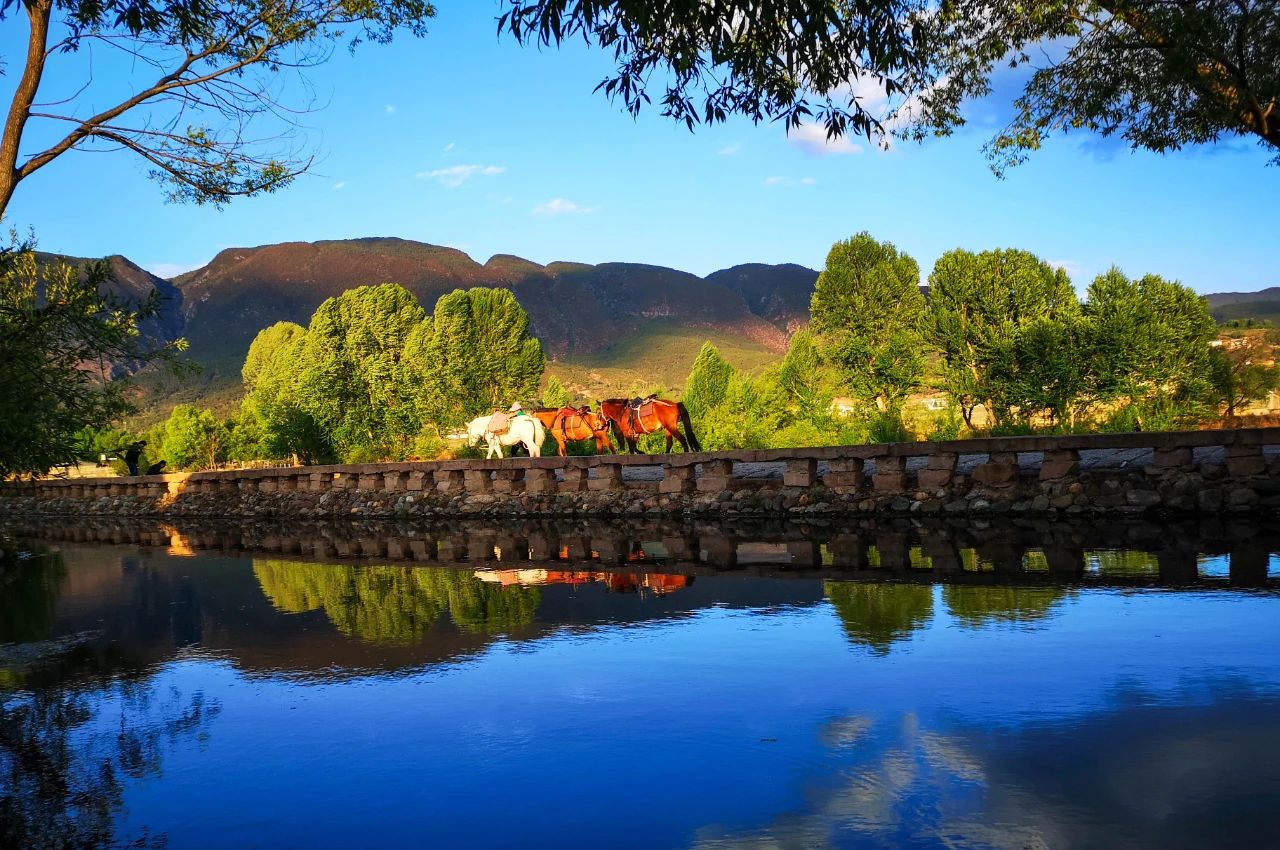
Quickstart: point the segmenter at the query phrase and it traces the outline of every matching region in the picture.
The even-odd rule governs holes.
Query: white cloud
[[[815,185],[817,181],[812,177],[795,178],[783,176],[770,176],[765,178],[764,183],[767,186],[776,186]]]
[[[340,181],[333,184],[332,189],[335,190],[339,190],[343,189],[347,185],[345,181]]]
[[[492,176],[505,172],[505,167],[492,165],[485,166],[474,164],[461,165],[424,172],[419,172],[416,177],[435,180],[447,187],[454,188],[459,186],[475,175]]]
[[[720,156],[730,156],[735,155],[742,150],[742,145],[738,143],[734,143],[719,149],[716,153]]]
[[[199,268],[205,263],[155,263],[145,266],[146,270],[158,277],[168,279],[189,271]]]
[[[396,105],[388,104],[384,108],[387,115],[395,114],[396,110]]]
[[[817,156],[855,154],[862,153],[862,148],[850,141],[847,135],[828,140],[825,127],[817,124],[805,124],[791,130],[788,137],[790,142],[808,153]]]
[[[448,152],[454,149],[455,145],[453,141],[443,147],[443,152]]]
[[[583,214],[595,212],[596,208],[582,206],[570,200],[557,197],[536,206],[531,212],[535,215],[551,216],[565,214]]]
[[[1074,279],[1084,273],[1084,267],[1080,262],[1072,260],[1057,260],[1049,259],[1044,261],[1050,266],[1064,271]]]

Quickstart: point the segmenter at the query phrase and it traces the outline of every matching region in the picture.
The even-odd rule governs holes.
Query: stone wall
[[[618,515],[760,516],[870,513],[956,515],[1007,513],[1034,515],[1280,513],[1280,428],[1240,430],[1004,438],[797,449],[655,455],[616,455],[268,468],[168,475],[17,482],[0,486],[0,516],[33,514],[244,517],[442,517]]]

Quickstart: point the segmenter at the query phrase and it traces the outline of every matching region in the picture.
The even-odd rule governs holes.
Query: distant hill
[[[280,319],[305,324],[321,301],[359,285],[392,282],[404,285],[430,310],[439,297],[455,289],[482,286],[510,288],[530,315],[532,328],[552,358],[560,360],[588,360],[656,324],[727,333],[770,352],[785,351],[788,324],[803,320],[795,311],[797,276],[789,266],[779,277],[779,294],[770,293],[768,282],[752,282],[752,303],[767,307],[758,313],[737,289],[719,283],[722,272],[705,278],[659,266],[619,263],[595,265],[556,262],[545,266],[511,255],[497,255],[481,265],[459,250],[392,238],[363,239],[283,244],[221,251],[209,265],[173,279],[182,296],[185,330],[193,359],[221,370],[237,369],[256,332]],[[771,267],[760,266],[754,277],[763,278]]]
[[[784,331],[791,333],[808,323],[810,302],[818,275],[817,271],[795,264],[772,265],[760,264],[742,264],[707,275],[707,281],[719,284],[741,296],[752,313],[767,320]]]
[[[1209,304],[1210,310],[1216,321],[1220,324],[1239,319],[1253,319],[1257,321],[1268,321],[1274,324],[1280,324],[1280,287],[1271,287],[1256,292],[1234,293],[1216,293],[1205,296]]]
[[[139,304],[147,299],[154,289],[160,292],[160,308],[157,315],[143,323],[140,330],[143,335],[152,339],[167,342],[182,336],[185,324],[182,308],[182,292],[171,283],[150,273],[120,255],[113,255],[105,258],[110,268],[113,279],[100,289],[135,304]],[[42,264],[58,260],[81,266],[95,261],[90,259],[37,252],[37,261]],[[118,364],[117,373],[131,371],[129,364]]]

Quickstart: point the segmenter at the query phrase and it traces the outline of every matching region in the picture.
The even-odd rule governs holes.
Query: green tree
[[[421,36],[435,9],[423,0],[309,0],[273,5],[214,0],[30,0],[20,3],[7,0],[0,4],[0,18],[21,12],[29,25],[25,54],[17,56],[18,73],[0,143],[0,214],[4,214],[19,183],[69,151],[128,150],[140,157],[172,199],[220,204],[235,196],[278,190],[311,164],[305,153],[288,153],[280,138],[296,134],[296,116],[307,104],[280,101],[281,92],[306,91],[306,86],[280,85],[282,79],[324,62],[340,42],[353,48],[364,40],[386,44],[399,29]],[[36,103],[42,78],[52,68],[67,65],[64,75],[80,74],[72,64],[80,55],[93,56],[93,48],[128,53],[136,73],[118,95],[97,84],[86,65],[89,82],[73,95]]]
[[[297,350],[295,397],[299,408],[315,420],[345,458],[364,451],[384,455],[403,454],[420,427],[413,390],[413,368],[406,361],[406,341],[428,318],[411,292],[396,284],[358,287],[326,300],[316,310]],[[418,370],[434,364],[418,364]]]
[[[1036,416],[1044,416],[1054,425],[1067,421],[1085,401],[1089,383],[1088,362],[1088,338],[1085,324],[1079,315],[1069,314],[1058,318],[1040,317],[1019,328],[1013,340],[1011,361],[1012,367],[1005,375],[1004,398],[1008,409],[1016,410],[1023,423],[1030,423]]]
[[[1168,412],[1180,406],[1190,412],[1193,401],[1210,395],[1211,367],[1208,342],[1216,336],[1216,325],[1203,298],[1184,285],[1151,274],[1133,281],[1114,268],[1094,279],[1083,310],[1088,333],[1090,390],[1094,397],[1104,402],[1128,404],[1139,428],[1150,428],[1168,420]]]
[[[931,345],[940,353],[939,384],[958,404],[966,425],[972,428],[974,410],[982,404],[998,423],[1008,419],[1011,409],[1026,403],[1024,370],[1030,367],[1044,373],[1043,364],[1022,361],[1045,352],[1042,344],[1053,331],[1046,321],[1071,321],[1080,311],[1071,281],[1063,270],[1051,267],[1029,252],[1013,249],[974,253],[958,248],[939,257],[929,278],[929,318],[925,331]],[[1025,340],[1020,338],[1032,324],[1036,327]],[[1040,397],[1030,403],[1047,407]]]
[[[709,412],[723,402],[734,372],[733,368],[712,343],[708,341],[703,343],[695,359],[686,382],[682,400],[696,424],[700,423]]]
[[[160,430],[159,455],[164,459],[169,470],[210,469],[226,459],[230,435],[225,425],[210,411],[198,409],[190,405],[177,405]]]
[[[549,379],[547,388],[543,396],[543,403],[549,408],[561,408],[571,406],[574,400],[573,396],[556,375],[552,375]]]
[[[1280,364],[1276,364],[1273,348],[1261,335],[1250,335],[1237,339],[1229,339],[1210,352],[1210,364],[1213,400],[1216,405],[1224,409],[1225,415],[1234,416],[1239,408],[1245,407],[1251,403],[1267,399],[1272,392],[1280,388]]]
[[[102,291],[111,274],[105,262],[76,268],[61,262],[39,265],[30,244],[0,251],[0,478],[22,473],[47,473],[54,465],[74,463],[82,448],[81,433],[85,427],[102,428],[134,408],[125,394],[130,383],[120,373],[148,362],[170,363],[186,342],[158,343],[140,333],[140,324],[158,313],[161,303],[157,291],[139,305]]]
[[[742,114],[754,121],[779,120],[791,128],[812,120],[833,137],[848,133],[882,139],[890,133],[915,139],[948,134],[965,123],[965,106],[993,94],[992,76],[998,69],[1027,66],[1050,49],[1054,60],[1038,64],[1014,102],[1014,119],[987,145],[996,171],[1020,160],[1052,133],[1080,130],[1123,137],[1132,147],[1160,151],[1237,135],[1256,139],[1280,156],[1280,79],[1274,59],[1280,52],[1280,13],[1272,0],[1166,2],[1160,0],[1049,0],[1028,5],[979,0],[730,0],[714,3],[664,3],[657,12],[651,0],[582,3],[575,0],[512,0],[499,25],[521,42],[548,45],[579,38],[612,51],[616,70],[596,87],[635,114],[650,102],[649,85],[662,80],[661,111],[691,128]]]
[[[836,365],[852,394],[885,410],[898,410],[906,397],[920,385],[925,365],[921,327],[926,304],[919,287],[919,272],[916,262],[887,242],[881,243],[865,232],[832,246],[811,300],[811,325],[824,359]]]
[[[241,431],[234,450],[236,459],[245,460],[260,458],[289,459],[308,464],[330,460],[336,455],[331,439],[312,414],[304,408],[298,395],[298,372],[305,334],[301,327],[290,323],[279,323],[259,333],[252,344],[242,374],[245,378],[245,394],[240,415]],[[256,446],[250,441],[256,437]]]
[[[529,334],[529,317],[509,289],[476,288],[455,291],[438,299],[429,326],[420,327],[409,340],[406,357],[413,366],[412,379],[423,419],[448,428],[510,403],[535,397],[546,363],[540,342]]]

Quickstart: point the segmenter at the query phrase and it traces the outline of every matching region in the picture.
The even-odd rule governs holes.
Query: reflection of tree
[[[1068,595],[1068,590],[1054,587],[964,586],[948,585],[942,591],[944,601],[950,613],[964,626],[978,628],[997,622],[1027,623],[1047,618],[1056,604]]]
[[[484,633],[501,631],[530,623],[541,598],[537,588],[503,587],[482,581],[465,572],[445,569],[386,566],[353,566],[277,561],[254,561],[254,571],[265,595],[280,610],[296,613],[320,609],[342,633],[375,643],[409,644],[419,639],[446,610],[461,630]]]
[[[23,643],[47,639],[51,635],[60,584],[67,573],[61,556],[53,553],[43,553],[36,557],[21,559],[0,557],[0,643]],[[0,540],[0,548],[7,551],[10,547]]]
[[[91,692],[46,687],[27,692],[0,692],[0,822],[0,846],[30,848],[92,848],[121,846],[124,842],[114,834],[114,822],[122,803],[123,780],[159,777],[162,743],[202,729],[219,712],[218,704],[206,702],[199,692],[188,700],[169,690],[162,699],[146,685],[126,682]],[[108,701],[120,714],[120,722],[102,723],[96,713]],[[161,845],[164,839],[144,835],[128,846]]]
[[[933,591],[931,586],[878,583],[864,583],[829,581],[824,583],[824,591],[834,607],[852,643],[869,645],[877,654],[887,654],[892,644],[907,637],[914,631],[926,625],[933,615]]]

